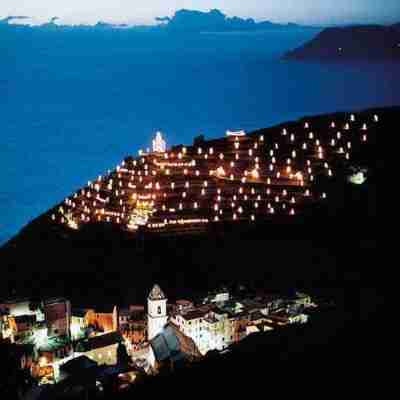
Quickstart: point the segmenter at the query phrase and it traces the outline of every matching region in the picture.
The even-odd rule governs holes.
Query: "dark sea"
[[[66,29],[0,26],[0,243],[4,243],[30,221],[100,174],[114,167],[124,157],[150,145],[155,130],[163,131],[169,144],[191,143],[194,136],[202,133],[209,137],[223,136],[227,129],[244,129],[249,131],[306,115],[379,106],[400,104],[399,66],[388,64],[324,64],[281,61],[282,54],[311,39],[319,31],[301,30],[248,33],[209,33],[180,35],[157,32],[136,32],[131,30],[74,28]]]

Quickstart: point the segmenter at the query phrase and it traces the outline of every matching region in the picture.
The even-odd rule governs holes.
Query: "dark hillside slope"
[[[358,26],[338,28],[327,28],[320,33],[313,39],[304,45],[287,53],[283,58],[291,60],[343,61],[343,60],[388,61],[400,61],[400,29],[398,25],[386,26]]]
[[[0,249],[0,262],[2,269],[1,292],[4,296],[9,293],[36,295],[52,294],[69,296],[75,304],[143,302],[147,291],[154,282],[159,282],[171,298],[205,291],[220,284],[245,284],[249,286],[279,290],[296,287],[314,291],[319,289],[342,296],[344,291],[370,287],[379,288],[378,271],[374,266],[378,252],[379,229],[374,226],[378,223],[376,190],[377,182],[383,174],[385,149],[383,144],[399,112],[398,108],[365,111],[361,116],[370,117],[377,111],[380,116],[379,140],[371,135],[361,154],[354,154],[352,164],[365,166],[369,169],[367,182],[359,187],[346,182],[346,170],[340,171],[332,181],[316,183],[329,192],[327,203],[315,206],[308,214],[291,219],[270,220],[259,224],[238,226],[227,224],[217,230],[210,228],[206,234],[190,236],[162,237],[147,235],[133,235],[111,226],[91,224],[76,232],[50,222],[48,213],[34,220],[13,239]],[[326,123],[333,115],[307,118],[314,126]],[[284,125],[289,127],[304,123],[304,119]],[[261,130],[267,136],[271,129]]]

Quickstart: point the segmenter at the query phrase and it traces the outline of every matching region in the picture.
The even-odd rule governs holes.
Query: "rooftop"
[[[160,287],[156,284],[155,284],[149,294],[149,297],[147,297],[151,300],[157,300],[166,299],[166,298]]]
[[[82,341],[80,342],[84,345],[85,351],[89,351],[109,346],[121,342],[122,338],[119,332],[111,332],[100,335],[97,335],[89,338]]]

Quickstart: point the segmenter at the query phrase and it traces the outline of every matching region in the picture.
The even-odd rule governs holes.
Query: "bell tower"
[[[167,312],[167,299],[162,291],[156,283],[153,287],[149,294],[148,299],[148,340],[150,340],[160,333],[164,327],[167,323],[168,319]]]

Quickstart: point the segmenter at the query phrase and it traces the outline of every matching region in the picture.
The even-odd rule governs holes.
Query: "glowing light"
[[[348,178],[349,182],[353,183],[354,184],[359,185],[363,184],[366,180],[367,179],[363,172],[361,171],[358,172],[352,175]]]
[[[43,356],[39,358],[39,367],[43,368],[44,367],[48,365],[48,361],[46,357]]]
[[[259,179],[259,171],[258,173],[257,169],[253,169],[252,174],[253,179]]]
[[[226,136],[245,136],[246,134],[244,130],[234,131],[227,130],[226,132]]]
[[[221,166],[217,168],[217,175],[220,176],[225,176],[225,171],[223,167]]]

